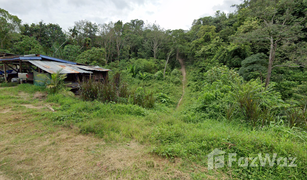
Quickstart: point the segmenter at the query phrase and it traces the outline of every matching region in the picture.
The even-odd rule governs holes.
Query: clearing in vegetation
[[[191,179],[190,174],[192,171],[186,168],[182,168],[183,160],[176,158],[171,161],[162,157],[153,154],[151,147],[145,144],[141,144],[134,140],[110,143],[106,142],[102,138],[96,137],[92,134],[80,134],[80,129],[72,124],[64,127],[56,125],[56,122],[49,119],[44,115],[52,112],[45,105],[53,106],[55,110],[58,104],[54,103],[46,102],[44,92],[26,93],[20,87],[11,87],[9,88],[0,88],[1,95],[0,121],[0,179],[8,180],[13,179]],[[210,173],[204,172],[209,179],[215,179],[220,178],[224,180],[227,176],[222,173],[212,172]],[[198,172],[207,171],[203,168],[194,171]],[[25,84],[23,87],[33,88]]]

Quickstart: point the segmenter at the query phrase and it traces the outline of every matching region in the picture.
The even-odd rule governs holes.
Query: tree
[[[16,54],[26,55],[27,54],[42,54],[44,53],[43,48],[37,40],[33,37],[26,36],[22,35],[20,41],[16,42],[13,46],[13,52]]]
[[[53,23],[46,24],[41,21],[37,24],[32,23],[31,25],[25,24],[23,26],[21,32],[22,35],[27,35],[25,36],[33,37],[43,46],[44,50],[47,54],[51,54],[53,55],[57,49],[57,48],[53,47],[57,44],[61,44],[60,45],[66,42],[66,37],[61,27],[57,24],[51,24]]]
[[[120,59],[120,52],[123,46],[124,39],[122,38],[123,30],[123,25],[122,21],[118,20],[120,21],[117,21],[114,25],[114,29],[113,27],[115,38],[116,48],[117,52],[118,62]]]
[[[80,55],[81,51],[81,47],[78,45],[73,45],[69,44],[65,46],[63,52],[63,58],[70,61],[76,61],[77,56]]]
[[[139,57],[139,52],[141,49],[143,45],[144,38],[143,31],[144,25],[144,21],[136,19],[135,20],[131,20],[130,22],[124,24],[124,29],[123,27],[124,32],[123,32],[125,44],[126,47],[129,51],[129,58],[134,57]]]
[[[113,55],[115,52],[116,51],[115,46],[115,36],[113,28],[114,28],[114,25],[111,21],[110,23],[101,25],[99,25],[99,41],[98,41],[101,46],[105,49],[105,55],[106,63],[107,63],[113,59]]]
[[[248,0],[242,5],[237,7],[242,11],[240,12],[245,13],[258,18],[260,22],[260,24],[258,28],[249,32],[243,33],[238,33],[236,36],[236,40],[240,42],[250,42],[254,41],[268,44],[269,60],[268,64],[267,75],[265,84],[266,88],[270,82],[272,70],[277,61],[275,60],[277,49],[287,48],[287,46],[296,44],[298,40],[304,36],[302,23],[305,19],[305,17],[300,17],[295,14],[295,8],[302,5],[303,1],[301,0],[295,0],[291,1],[283,0],[275,1],[277,0]],[[279,63],[283,63],[280,58]],[[285,61],[290,60],[288,57]],[[306,17],[306,9],[304,13]],[[306,6],[306,1],[304,5]],[[289,54],[286,55],[289,57]]]
[[[92,65],[104,66],[106,64],[106,60],[104,59],[105,55],[105,49],[103,48],[92,48],[92,49],[85,51],[79,55],[76,59],[76,62],[83,64]]]
[[[249,57],[242,61],[242,66],[239,71],[239,74],[246,80],[256,79],[256,78],[260,76],[261,80],[265,72],[266,74],[267,60],[266,62],[267,57],[266,55],[262,53],[258,53]]]
[[[188,38],[186,33],[181,29],[176,29],[178,30],[168,31],[167,32],[168,36],[167,37],[165,40],[166,40],[168,49],[166,61],[163,73],[163,74],[165,78],[165,73],[167,65],[171,56],[172,56],[174,52],[176,56],[176,60],[178,60],[180,56],[181,55],[185,55],[187,50],[188,50]]]
[[[18,33],[20,31],[20,27],[21,21],[17,16],[12,15],[7,11],[3,9],[0,8],[0,48],[2,49],[6,48],[6,44],[9,40],[11,36],[13,36],[14,33]]]
[[[148,26],[148,28],[146,29],[150,30],[147,34],[146,40],[145,40],[152,50],[154,58],[155,59],[157,58],[157,54],[160,49],[164,43],[164,39],[166,38],[166,35],[163,29],[161,29],[159,25],[155,24]]]
[[[75,22],[75,23],[74,27],[69,29],[70,34],[71,32],[71,37],[73,37],[77,42],[77,44],[85,48],[85,49],[89,49],[94,46],[95,46],[97,42],[97,38],[98,30],[99,29],[97,24],[86,20],[82,20]]]

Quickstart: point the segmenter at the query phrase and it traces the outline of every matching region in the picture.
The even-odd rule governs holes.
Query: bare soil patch
[[[0,110],[0,113],[4,113],[3,114],[7,113],[11,111],[11,109],[2,109],[4,110]]]
[[[38,99],[45,99],[47,97],[47,93],[45,92],[36,92],[33,96],[33,98]]]

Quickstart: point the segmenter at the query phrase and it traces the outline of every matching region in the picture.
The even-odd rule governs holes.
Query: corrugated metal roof
[[[88,66],[78,65],[74,65],[81,69],[95,71],[101,71],[105,72],[106,71],[111,71],[109,69],[105,69],[98,66]]]
[[[44,55],[37,55],[42,58],[43,61],[44,59],[60,62],[70,64],[78,64],[75,62],[73,62],[60,59],[48,56]]]
[[[78,64],[75,62],[73,62],[60,59],[47,56],[43,55],[38,55],[33,54],[29,55],[17,56],[8,56],[1,58],[0,57],[0,61],[12,61],[21,60],[25,61],[29,60],[27,61],[36,60],[48,60],[58,62],[69,64]]]
[[[67,74],[84,73],[91,73],[93,72],[83,70],[78,68],[76,65],[61,63],[57,62],[45,61],[29,61],[29,62],[43,70],[47,72],[52,74],[58,72],[59,70],[61,74]]]

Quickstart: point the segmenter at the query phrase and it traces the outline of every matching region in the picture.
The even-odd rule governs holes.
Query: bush
[[[156,96],[156,100],[157,100],[161,103],[168,105],[172,103],[173,103],[170,98],[170,97],[163,93],[158,93]]]
[[[155,99],[153,95],[153,93],[146,93],[144,89],[142,87],[138,87],[135,91],[131,92],[128,89],[128,85],[125,83],[121,82],[119,73],[115,74],[112,81],[98,82],[96,82],[90,79],[90,80],[82,82],[80,90],[80,95],[82,99],[88,101],[92,101],[97,100],[102,102],[106,102],[125,103],[125,104],[130,103],[138,105],[142,107],[148,108],[152,108],[154,107]]]
[[[181,79],[178,77],[172,77],[171,81],[172,79],[172,83],[175,83],[173,84],[178,85],[182,83]]]
[[[236,119],[244,120],[248,123],[251,123],[255,127],[256,125],[261,126],[268,124],[276,119],[275,117],[281,112],[281,108],[289,106],[281,99],[281,95],[277,92],[273,90],[273,85],[266,89],[262,83],[258,80],[254,80],[246,82],[235,72],[225,67],[218,67],[208,71],[205,75],[205,84],[201,93],[198,99],[199,105],[197,109],[199,112],[204,113],[207,118],[225,118],[229,120]]]
[[[156,75],[154,75],[157,80],[163,80],[164,78],[163,79],[163,75],[162,71],[159,71],[154,74]]]
[[[116,73],[118,74],[114,74],[113,81],[106,81],[100,82],[90,79],[81,83],[80,91],[80,95],[83,100],[93,101],[94,100],[98,100],[104,102],[126,102],[129,95],[128,88],[126,84],[127,83],[122,83],[120,80],[120,74]]]
[[[152,92],[150,93],[146,93],[146,92],[142,87],[138,87],[135,91],[132,96],[133,96],[132,99],[132,103],[140,106],[146,108],[153,108],[155,103],[155,97],[154,97]]]
[[[174,77],[180,77],[182,74],[182,72],[180,71],[181,70],[175,69],[171,72],[171,76]]]

